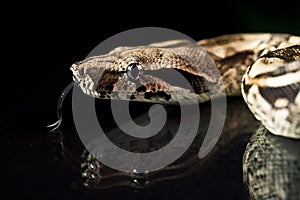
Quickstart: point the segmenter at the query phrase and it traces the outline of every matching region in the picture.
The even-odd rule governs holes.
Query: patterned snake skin
[[[300,181],[299,147],[300,129],[300,37],[287,34],[253,33],[251,34],[232,34],[201,40],[197,44],[184,40],[169,41],[137,47],[120,47],[113,50],[109,54],[88,58],[80,62],[73,64],[71,68],[74,76],[74,80],[87,95],[102,99],[131,99],[132,101],[155,102],[170,104],[175,104],[179,101],[183,101],[188,104],[191,93],[184,85],[175,85],[168,80],[159,77],[154,73],[161,70],[175,69],[185,77],[193,88],[199,103],[203,103],[219,95],[219,91],[225,89],[227,96],[243,96],[244,100],[256,119],[263,124],[252,137],[245,150],[243,166],[244,180],[251,199],[300,199],[299,185]],[[210,61],[214,62],[217,67],[209,65]],[[102,74],[100,80],[98,74]],[[215,75],[220,73],[220,77]]]

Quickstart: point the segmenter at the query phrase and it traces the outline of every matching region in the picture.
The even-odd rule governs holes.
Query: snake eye
[[[127,71],[129,77],[135,80],[138,79],[141,72],[142,66],[137,63],[133,63],[129,65],[128,65],[127,69],[128,73]]]

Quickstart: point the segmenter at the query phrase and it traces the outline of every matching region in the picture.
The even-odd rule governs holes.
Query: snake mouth
[[[73,64],[72,65],[70,68],[71,72],[72,70],[73,75],[73,79],[75,82],[79,82],[87,76],[86,72],[85,71],[84,67],[80,66],[81,65],[77,62]]]
[[[77,61],[76,63],[72,64],[70,69],[74,72],[75,71],[77,71],[79,67],[79,63]]]
[[[75,82],[79,82],[81,78],[79,75],[78,68],[79,70],[79,64],[78,63],[74,63],[70,68],[71,72],[72,70],[73,75],[72,78],[73,76],[73,81]]]

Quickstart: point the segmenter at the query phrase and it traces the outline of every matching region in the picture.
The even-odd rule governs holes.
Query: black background
[[[113,35],[129,29],[148,26],[163,27],[179,31],[197,40],[224,34],[244,32],[284,32],[300,35],[299,3],[290,0],[278,3],[272,2],[263,4],[259,1],[206,1],[192,2],[182,1],[165,3],[161,1],[147,1],[129,2],[105,1],[91,2],[87,1],[77,2],[71,2],[47,1],[15,1],[1,6],[0,18],[1,26],[1,66],[0,77],[1,91],[0,136],[3,149],[1,154],[3,158],[0,162],[3,168],[0,173],[3,191],[7,191],[13,197],[34,199],[38,198],[81,199],[87,196],[76,193],[67,193],[62,187],[59,191],[55,186],[56,182],[50,178],[49,185],[42,181],[52,176],[45,171],[41,170],[37,173],[40,178],[29,178],[35,174],[33,170],[31,176],[24,174],[25,178],[19,177],[24,172],[19,170],[24,160],[15,158],[15,154],[11,153],[15,140],[20,141],[36,137],[36,130],[52,122],[55,118],[56,101],[60,93],[66,85],[73,80],[69,68],[73,62],[82,60],[100,42]],[[167,194],[161,193],[163,198],[176,198],[171,189]],[[28,156],[27,166],[33,159],[36,165],[38,161]],[[105,197],[99,199],[109,199],[111,193],[107,192]],[[37,181],[41,181],[41,186],[35,189]],[[153,198],[149,192],[145,195],[149,198]],[[116,199],[123,196],[112,194]],[[193,195],[189,194],[186,198],[190,199]],[[194,186],[188,193],[193,193]],[[14,175],[16,169],[18,175]],[[156,198],[160,192],[156,192]]]

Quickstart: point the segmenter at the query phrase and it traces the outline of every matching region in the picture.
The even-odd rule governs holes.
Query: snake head
[[[97,98],[102,98],[111,99],[111,97],[118,99],[126,100],[131,99],[143,101],[178,102],[176,95],[188,99],[192,92],[200,95],[204,94],[206,102],[208,93],[207,82],[216,83],[219,81],[219,72],[214,62],[206,52],[197,44],[175,41],[147,46],[129,47],[120,47],[113,50],[105,55],[91,57],[76,63],[71,66],[75,82],[77,82],[84,93]],[[181,75],[182,78],[176,78],[176,73]]]
[[[114,49],[114,54],[110,54],[102,56],[91,57],[80,62],[75,63],[71,66],[71,70],[73,73],[73,78],[75,82],[77,82],[82,91],[87,95],[102,99],[111,99],[113,94],[113,98],[125,100],[132,99],[138,99],[142,100],[146,97],[150,99],[156,96],[158,99],[162,98],[163,100],[170,99],[170,95],[166,93],[169,89],[169,84],[159,78],[144,74],[144,71],[153,71],[164,67],[159,66],[156,61],[148,59],[153,57],[142,50],[135,50],[133,51],[127,51],[117,54]],[[153,53],[151,50],[147,52]]]

